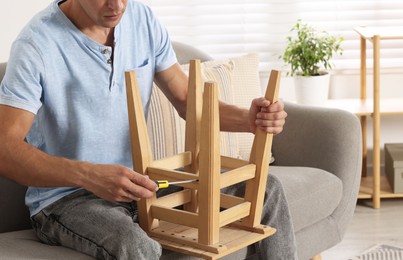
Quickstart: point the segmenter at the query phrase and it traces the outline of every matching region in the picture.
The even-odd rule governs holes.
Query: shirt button
[[[109,52],[109,50],[108,49],[104,49],[103,51],[102,49],[102,54],[108,54]]]
[[[108,59],[107,62],[108,64],[112,64],[112,59]]]

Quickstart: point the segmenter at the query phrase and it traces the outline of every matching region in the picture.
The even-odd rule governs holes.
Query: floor
[[[346,260],[363,252],[376,244],[380,243],[395,244],[393,245],[403,246],[403,199],[383,199],[381,202],[381,209],[373,209],[370,205],[370,201],[363,200],[359,200],[352,220],[342,242],[321,254],[323,260]]]

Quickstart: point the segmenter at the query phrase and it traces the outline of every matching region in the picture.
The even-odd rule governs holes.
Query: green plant
[[[296,39],[289,36],[287,38],[287,46],[282,56],[280,56],[284,61],[287,64],[291,65],[291,77],[295,74],[306,76],[310,76],[319,75],[319,70],[321,65],[326,69],[331,69],[332,66],[329,61],[335,53],[342,55],[343,49],[339,46],[344,39],[341,37],[335,37],[330,35],[325,31],[318,31],[312,26],[305,24],[298,20],[298,22],[292,27],[291,32],[297,31]]]

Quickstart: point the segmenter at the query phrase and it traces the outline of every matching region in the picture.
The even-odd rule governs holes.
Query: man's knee
[[[125,227],[120,226],[119,230],[112,235],[111,239],[113,242],[112,247],[117,259],[156,259],[156,260],[160,258],[162,250],[160,244],[156,241],[149,237],[146,232],[143,231],[137,223],[132,223]]]
[[[272,174],[269,174],[267,182],[266,190],[266,194],[264,195],[272,197],[273,199],[278,196],[282,196],[284,195],[284,191],[283,186],[279,178]]]

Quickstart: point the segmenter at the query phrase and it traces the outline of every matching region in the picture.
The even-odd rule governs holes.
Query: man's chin
[[[116,20],[111,21],[109,20],[105,21],[107,20],[102,21],[102,23],[100,24],[102,27],[109,28],[113,28],[117,26],[120,22],[120,19]]]

